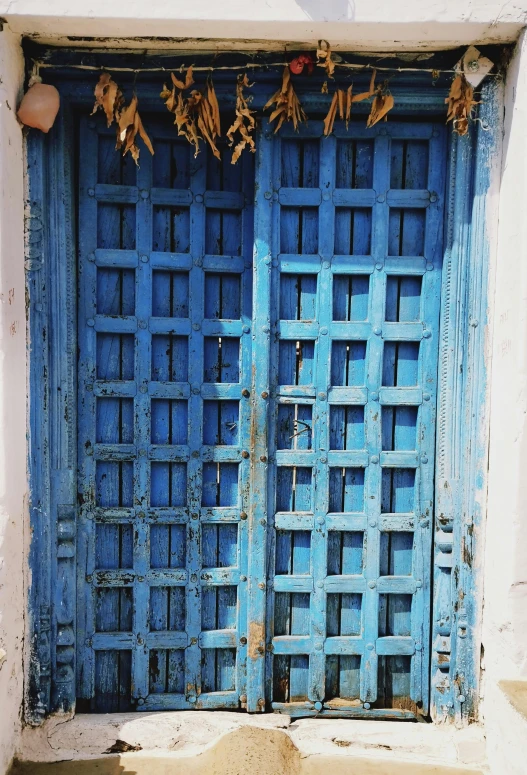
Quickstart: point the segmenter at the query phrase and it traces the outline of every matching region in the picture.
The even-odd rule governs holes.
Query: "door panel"
[[[156,155],[142,154],[140,169],[114,151],[114,136],[98,121],[81,121],[80,193],[79,416],[80,501],[79,629],[78,693],[86,708],[101,711],[138,709],[240,707],[245,696],[247,535],[249,402],[242,392],[250,382],[252,261],[252,157],[235,167],[202,153],[194,160],[188,143],[177,138],[170,122],[151,119]]]
[[[270,218],[256,221],[256,242],[262,246],[256,266],[256,298],[270,294],[270,335],[258,344],[269,347],[269,527],[268,537],[266,699],[275,710],[296,714],[384,715],[427,714],[434,436],[441,263],[444,149],[444,132],[430,125],[388,124],[371,130],[338,128],[332,137],[322,138],[322,126],[312,121],[297,134],[285,129],[279,138],[261,139],[258,184],[272,202]]]
[[[334,136],[322,138],[322,124],[312,121],[297,134],[284,127],[277,137],[260,130],[255,175],[251,153],[234,166],[203,151],[196,158],[166,117],[150,117],[156,155],[142,154],[140,169],[114,151],[114,136],[101,121],[81,120],[79,219],[79,444],[78,709],[101,711],[214,708],[280,711],[296,715],[411,717],[428,713],[431,546],[437,358],[442,248],[445,142],[443,129],[431,124],[389,123],[369,129],[336,125]]]

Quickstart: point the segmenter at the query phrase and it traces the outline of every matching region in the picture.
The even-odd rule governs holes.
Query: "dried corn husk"
[[[463,136],[467,134],[469,122],[473,107],[478,104],[473,98],[474,94],[473,87],[468,83],[464,74],[459,74],[454,79],[451,85],[449,94],[445,101],[447,105],[447,122],[453,121],[453,129],[458,135]]]
[[[335,119],[338,113],[340,119],[346,121],[346,128],[348,128],[351,113],[352,95],[352,84],[346,90],[337,89],[333,96],[328,113],[324,121],[324,135],[328,136],[332,133]]]
[[[324,40],[320,40],[318,46],[317,53],[317,66],[325,68],[328,78],[333,78],[335,67],[335,63],[332,59],[330,44]]]
[[[143,126],[138,109],[138,100],[136,95],[134,95],[129,105],[123,109],[118,118],[117,142],[116,149],[123,149],[123,156],[129,151],[136,164],[138,165],[140,150],[137,144],[136,139],[138,133],[152,155],[155,153],[151,142]]]
[[[275,129],[275,134],[285,121],[292,121],[295,131],[298,127],[298,123],[307,122],[307,117],[294,90],[291,80],[291,75],[288,65],[284,69],[282,79],[282,85],[264,106],[264,110],[270,108],[273,104],[276,106],[269,118],[270,123],[277,119],[277,123]]]
[[[194,89],[187,95],[182,94],[194,84],[192,67],[188,67],[184,81],[179,79],[172,73],[171,78],[173,86],[171,90],[165,85],[160,95],[165,102],[167,109],[175,115],[175,123],[178,129],[178,134],[185,137],[190,144],[194,146],[196,157],[200,150],[199,143],[202,139],[208,143],[215,157],[221,159],[220,153],[216,145],[216,139],[221,136],[221,127],[219,106],[212,81],[209,77],[204,93]]]
[[[102,73],[94,90],[95,102],[92,112],[92,116],[100,108],[104,111],[107,121],[107,126],[110,127],[114,120],[118,120],[118,118],[123,101],[123,95],[117,84],[113,80],[109,73]]]
[[[232,155],[231,164],[236,164],[246,146],[254,153],[256,149],[254,139],[251,135],[255,128],[255,122],[254,113],[256,112],[249,109],[249,100],[244,94],[244,88],[253,86],[249,82],[248,78],[246,74],[241,74],[237,76],[236,95],[235,120],[226,133],[231,148],[234,145],[236,132],[239,134],[240,139],[235,146]]]

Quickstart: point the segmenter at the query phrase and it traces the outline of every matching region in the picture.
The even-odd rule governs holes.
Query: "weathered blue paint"
[[[241,182],[227,165],[221,182],[203,153],[194,162],[169,127],[155,127],[156,157],[143,156],[140,170],[121,162],[101,117],[83,129],[79,233],[80,299],[77,306],[75,249],[73,106],[87,116],[92,100],[90,88],[58,77],[64,108],[49,137],[29,136],[28,159],[30,167],[28,281],[31,342],[30,392],[32,564],[31,612],[35,660],[30,684],[30,718],[37,724],[49,710],[96,707],[100,710],[215,707],[281,710],[296,715],[407,717],[427,712],[429,677],[427,640],[430,525],[410,547],[411,511],[423,514],[433,501],[433,444],[438,266],[427,272],[411,254],[426,210],[426,251],[432,250],[441,206],[442,126],[391,123],[369,130],[359,127],[323,141],[316,121],[298,134],[260,135],[257,164],[255,266],[257,304],[251,309],[253,175],[249,159]],[[449,272],[466,277],[463,291],[481,326],[465,326],[464,310],[455,318],[444,274],[440,376],[458,356],[449,343],[466,337],[464,374],[479,369],[479,377],[448,394],[438,455],[456,461],[463,486],[452,507],[456,585],[435,560],[431,713],[452,715],[436,673],[445,676],[445,641],[437,642],[437,623],[445,610],[451,618],[460,589],[464,594],[467,628],[460,627],[447,664],[452,678],[471,700],[477,694],[476,624],[479,606],[471,598],[472,567],[462,549],[478,539],[464,514],[476,514],[478,495],[468,483],[484,459],[484,418],[450,432],[462,394],[467,418],[484,407],[483,317],[486,263],[483,199],[489,183],[485,165],[473,179],[474,163],[492,152],[493,135],[481,131],[463,155],[450,150],[458,194],[448,216],[456,255]],[[431,140],[428,184],[404,191],[399,139],[414,144],[410,174],[423,175],[422,139]],[[417,387],[390,384],[397,349],[401,379],[414,375],[410,350],[418,342],[422,372]],[[82,487],[76,508],[76,307],[80,345],[78,447]],[[366,145],[375,138],[374,166],[366,155],[338,156],[346,136]],[[363,491],[405,512],[389,517],[357,505]],[[419,86],[419,110],[442,111],[443,92]],[[158,108],[158,83],[153,80],[138,87],[144,110]],[[255,105],[261,105],[275,85],[266,73],[255,88]],[[398,109],[411,114],[416,104],[415,88],[398,94]],[[397,572],[389,571],[393,550],[380,533],[399,540]],[[407,209],[403,236],[387,209]],[[449,690],[459,717],[476,713]],[[310,110],[324,110],[326,97],[305,96]],[[413,427],[426,430],[417,450],[410,450]],[[469,239],[465,235],[473,193],[478,195]],[[444,552],[446,531],[436,532],[436,559]],[[242,340],[239,364],[228,351],[236,337]],[[415,398],[429,373],[429,402]],[[190,483],[187,504],[179,502],[184,473]],[[241,311],[232,306],[238,276],[241,280]],[[395,343],[383,371],[379,361],[389,342]],[[420,278],[422,317],[414,318]],[[351,165],[355,169],[352,187],[343,184]],[[409,503],[410,480],[415,481],[416,502]],[[242,255],[235,250],[242,220]],[[228,104],[231,86],[218,85]],[[187,358],[178,337],[189,337]],[[78,529],[79,557],[75,558],[75,523]],[[77,648],[77,691],[72,679]],[[182,596],[191,600],[182,619]],[[406,359],[398,352],[411,339]],[[357,536],[366,532],[366,553]],[[434,202],[422,192],[439,192]],[[75,588],[79,605],[75,629]]]
[[[30,551],[31,581],[29,596],[31,624],[31,651],[27,719],[30,723],[39,724],[49,710],[72,711],[75,701],[75,530],[76,464],[75,439],[71,432],[71,421],[75,422],[76,360],[75,291],[74,204],[71,187],[72,177],[71,157],[63,152],[65,147],[73,146],[73,127],[70,115],[65,115],[53,134],[45,140],[37,134],[29,136],[27,147],[29,177],[26,213],[26,261],[30,347],[29,389],[30,393],[29,434],[30,517],[33,538]]]
[[[28,139],[26,156],[30,177],[25,227],[26,231],[26,281],[32,308],[29,312],[29,380],[31,401],[28,467],[31,485],[30,512],[32,535],[29,560],[32,573],[29,599],[32,622],[30,648],[29,696],[26,717],[33,724],[41,723],[50,707],[51,697],[51,585],[50,581],[51,565],[49,469],[49,413],[47,403],[41,400],[47,394],[49,369],[47,339],[48,328],[47,321],[48,287],[42,280],[47,255],[46,234],[44,227],[46,216],[46,204],[44,198],[45,183],[43,177],[44,155],[41,135]]]
[[[189,143],[174,136],[170,122],[151,122],[150,130],[158,153],[141,159],[141,168],[113,153],[113,136],[97,120],[81,120],[80,202],[79,403],[79,449],[81,494],[78,587],[79,693],[96,710],[239,707],[246,692],[247,562],[250,402],[251,365],[252,217],[252,156],[235,167],[202,153],[194,160]]]
[[[271,268],[270,394],[270,465],[266,695],[274,709],[298,715],[310,711],[362,715],[428,714],[428,675],[436,383],[442,253],[445,147],[445,130],[434,125],[392,123],[374,129],[338,127],[331,138],[322,138],[322,125],[312,121],[297,134],[286,128],[272,143],[272,163],[259,163],[258,189],[272,205],[272,220],[256,221],[256,238],[266,258],[256,267],[255,298],[263,298]]]
[[[499,87],[492,81],[482,87],[480,121],[465,138],[450,137],[445,252],[442,297],[436,491],[436,528],[435,533],[431,687],[434,719],[454,718],[459,722],[477,720],[480,681],[482,594],[482,535],[485,513],[488,430],[488,390],[486,356],[489,254],[487,196],[491,182],[492,167],[499,162]]]
[[[269,505],[268,476],[269,472],[269,375],[270,371],[269,350],[271,331],[271,256],[269,238],[272,226],[272,143],[269,133],[259,132],[259,149],[256,161],[254,257],[254,294],[253,337],[255,358],[252,368],[252,410],[250,443],[253,454],[251,464],[251,488],[249,580],[249,600],[248,604],[249,632],[247,675],[248,682],[247,707],[248,712],[264,711],[265,707],[265,657],[266,635],[265,592],[267,559],[266,548]]]

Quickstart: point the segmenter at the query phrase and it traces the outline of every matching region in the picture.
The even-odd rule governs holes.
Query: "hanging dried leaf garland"
[[[307,117],[295,92],[291,79],[291,74],[288,66],[286,66],[283,71],[281,87],[277,91],[264,106],[264,110],[270,108],[273,104],[276,106],[269,118],[270,123],[278,119],[275,129],[275,134],[285,121],[292,121],[295,131],[298,127],[298,123],[307,122]]]
[[[333,78],[335,67],[335,63],[332,58],[332,54],[330,44],[324,40],[320,40],[318,44],[318,48],[316,53],[318,66],[325,68],[328,77]]]
[[[176,77],[174,73],[171,73],[171,79],[174,86],[181,91],[188,89],[192,85],[194,84],[193,73],[193,66],[190,66],[187,70],[184,81],[182,81]]]
[[[137,108],[138,106],[138,97],[134,95],[129,105],[122,110],[118,119],[117,149],[123,149],[123,157],[129,151],[137,166],[140,152],[136,140],[138,133],[152,155],[154,155],[154,150],[151,142],[145,130]]]
[[[108,128],[115,121],[117,125],[117,138],[116,149],[123,149],[123,156],[130,152],[137,166],[140,150],[136,142],[137,133],[142,138],[149,151],[153,156],[154,152],[152,144],[143,126],[138,109],[138,100],[135,93],[128,107],[123,107],[124,101],[122,92],[109,73],[102,73],[96,86],[94,92],[96,100],[93,108],[92,115],[100,108],[105,112]]]
[[[368,91],[362,92],[357,94],[353,96],[352,101],[354,103],[360,102],[370,98],[374,95],[376,90],[375,85],[376,74],[376,70],[374,68],[370,79],[370,83]]]
[[[172,72],[171,77],[173,86],[170,90],[165,84],[160,95],[169,111],[175,114],[175,123],[178,129],[178,134],[185,137],[190,144],[194,146],[196,157],[200,150],[199,143],[202,139],[208,143],[215,157],[220,159],[220,153],[216,145],[216,139],[221,136],[221,127],[219,106],[212,81],[209,77],[204,93],[193,89],[187,97],[183,92],[189,89],[194,83],[192,65],[187,70],[184,80],[179,79]]]
[[[216,139],[221,136],[221,132],[219,108],[213,85],[210,79],[207,84],[205,94],[193,89],[189,102],[190,108],[195,110],[197,118],[197,125],[202,137],[209,145],[214,155],[218,159],[222,158],[216,144]]]
[[[382,119],[387,120],[387,115],[394,105],[394,99],[390,92],[386,90],[386,86],[378,86],[372,105],[370,113],[368,117],[366,126],[369,128],[373,126]]]
[[[102,73],[95,88],[94,93],[96,100],[91,115],[95,114],[100,107],[105,114],[107,119],[107,125],[109,128],[114,120],[117,120],[123,101],[123,97],[122,92],[109,73]]]
[[[172,72],[171,77],[173,86],[170,90],[165,83],[160,95],[169,111],[175,114],[175,121],[178,131],[178,135],[184,136],[195,148],[195,155],[199,154],[199,138],[196,124],[195,117],[190,115],[189,98],[184,98],[182,92],[190,87],[194,83],[192,70],[192,66],[187,69],[187,71],[184,82],[179,79]]]
[[[217,137],[221,137],[221,122],[219,104],[212,80],[212,78],[208,77],[206,87],[207,91],[206,96],[208,105],[210,108],[210,123],[211,129]]]
[[[189,102],[190,109],[195,112],[197,119],[197,124],[202,137],[209,145],[214,155],[217,159],[222,158],[216,144],[216,139],[221,136],[221,131],[219,113],[219,109],[216,110],[211,104],[208,97],[209,87],[207,87],[207,92],[203,94],[196,90],[192,90]],[[215,96],[213,86],[211,86],[212,92]]]
[[[370,128],[383,118],[387,121],[387,114],[394,106],[394,99],[387,87],[387,82],[375,86],[376,74],[376,70],[373,70],[368,91],[357,94],[352,98],[352,102],[359,102],[374,97],[366,126]]]
[[[248,78],[246,74],[241,74],[237,76],[236,93],[235,120],[226,133],[231,148],[234,145],[236,132],[241,138],[234,147],[231,164],[236,164],[242,153],[245,148],[249,147],[250,151],[254,153],[256,149],[254,139],[251,135],[255,128],[255,119],[254,117],[255,111],[249,109],[249,100],[244,94],[244,88],[253,86],[249,82]]]
[[[324,135],[327,137],[332,133],[337,111],[337,105],[338,97],[337,90],[334,94],[331,102],[329,110],[324,120]]]
[[[374,97],[366,126],[370,128],[383,118],[386,120],[388,112],[394,107],[394,98],[388,90],[386,82],[375,86],[376,73],[374,69],[370,79],[369,89],[352,96],[352,84],[346,90],[338,88],[334,94],[328,112],[324,121],[324,135],[328,136],[332,133],[337,114],[341,120],[346,120],[346,128],[348,130],[352,104]]]
[[[473,107],[479,103],[473,100],[474,92],[473,88],[467,81],[465,75],[461,73],[455,77],[451,85],[449,94],[445,101],[447,105],[447,123],[452,120],[453,124],[453,129],[458,135],[463,136],[467,134],[472,111]]]
[[[338,113],[340,119],[346,121],[346,129],[348,129],[351,112],[352,98],[352,84],[346,90],[342,89],[337,89],[334,94],[332,100],[328,113],[324,121],[324,135],[328,136],[332,133],[334,122]]]

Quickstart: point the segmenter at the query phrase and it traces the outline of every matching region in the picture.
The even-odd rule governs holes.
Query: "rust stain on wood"
[[[251,622],[249,626],[248,652],[249,658],[256,659],[264,654],[265,646],[265,628],[263,622]]]

